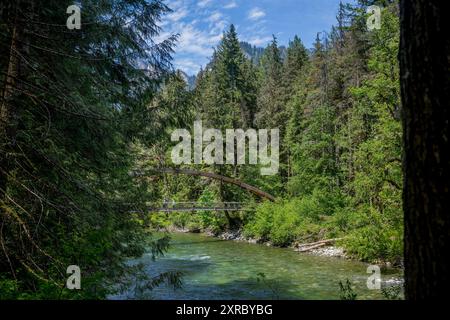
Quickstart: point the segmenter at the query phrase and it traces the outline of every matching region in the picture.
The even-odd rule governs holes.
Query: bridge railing
[[[240,211],[244,210],[244,204],[239,202],[224,202],[216,203],[194,202],[167,202],[160,204],[148,204],[148,212],[167,212],[188,211],[192,212],[199,211]]]

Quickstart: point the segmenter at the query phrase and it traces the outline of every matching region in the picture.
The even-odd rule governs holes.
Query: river
[[[370,274],[366,274],[368,265],[360,262],[336,258],[315,256],[308,254],[300,254],[288,248],[277,248],[243,242],[225,241],[199,234],[189,234],[173,233],[171,237],[171,247],[165,256],[153,262],[151,254],[145,254],[142,258],[130,260],[130,264],[142,263],[145,267],[145,271],[150,275],[156,275],[162,272],[173,271],[179,271],[183,273],[183,288],[175,290],[165,285],[138,295],[131,289],[108,298],[113,299],[202,300],[214,300],[218,299],[229,300],[290,299],[306,299],[311,300],[340,299],[339,281],[350,280],[359,299],[383,299],[380,290],[368,290],[366,283]],[[398,270],[382,271],[382,281],[401,278]]]

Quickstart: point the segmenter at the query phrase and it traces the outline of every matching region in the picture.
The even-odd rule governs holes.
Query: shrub
[[[265,203],[257,207],[255,214],[252,219],[245,225],[244,232],[246,236],[258,238],[264,241],[271,241],[274,245],[281,246],[288,246],[301,236],[315,234],[319,233],[323,228],[323,219],[332,216],[337,207],[341,207],[343,202],[342,198],[339,194],[327,193],[316,190],[313,194],[300,198],[296,198],[290,201],[282,201],[275,203]]]
[[[378,260],[396,262],[400,260],[403,252],[403,235],[401,229],[385,226],[368,225],[352,232],[346,240],[344,244],[348,252],[354,255],[364,261],[370,262]]]

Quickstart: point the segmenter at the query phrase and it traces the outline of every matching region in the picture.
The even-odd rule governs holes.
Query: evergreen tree
[[[2,296],[18,297],[22,294],[38,298],[84,297],[93,298],[105,297],[112,281],[124,273],[123,257],[143,254],[146,244],[142,222],[145,216],[129,213],[145,206],[145,184],[134,181],[130,175],[135,163],[133,142],[144,137],[143,130],[152,120],[154,111],[146,108],[160,83],[161,76],[169,70],[174,36],[158,45],[154,40],[160,31],[157,24],[163,14],[170,10],[162,1],[83,1],[81,30],[68,30],[66,9],[74,2],[59,1],[23,0],[14,2],[2,2],[0,30],[2,41],[0,60],[0,84],[3,94],[1,102],[0,179],[0,240],[2,247],[0,254],[0,281],[12,281],[16,290],[1,293]],[[60,290],[65,285],[67,265],[79,265],[83,272],[83,291]]]
[[[289,43],[287,50],[287,56],[284,62],[284,84],[287,90],[287,95],[290,96],[293,92],[294,89],[293,86],[299,78],[303,71],[303,69],[308,60],[308,54],[306,49],[298,36],[295,36],[293,41]]]
[[[266,48],[261,62],[262,80],[259,90],[258,99],[258,128],[278,128],[285,125],[285,115],[284,101],[282,101],[282,88],[283,66],[281,57],[276,38],[274,36],[270,45]]]
[[[256,74],[254,66],[250,60],[246,58],[241,48],[234,25],[231,25],[229,30],[225,33],[212,58],[207,70],[202,73],[196,89],[196,103],[200,112],[198,117],[203,120],[205,126],[219,129],[223,131],[234,128],[252,128],[255,122],[254,117],[256,108],[257,84]],[[215,190],[218,200],[225,201],[235,201],[243,196],[242,191],[227,185],[219,184]],[[243,173],[237,165],[229,166],[218,165],[214,168],[220,175],[238,177]],[[227,213],[229,225],[233,226],[234,222],[229,213]]]

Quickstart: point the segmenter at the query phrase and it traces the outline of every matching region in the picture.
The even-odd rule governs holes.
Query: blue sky
[[[197,73],[201,66],[205,66],[213,53],[213,49],[219,42],[223,33],[231,23],[235,24],[240,40],[245,41],[257,46],[265,47],[271,40],[273,34],[277,37],[281,45],[286,45],[297,34],[308,48],[312,47],[317,32],[330,30],[331,26],[336,23],[336,16],[340,0],[166,0],[166,4],[174,11],[164,17],[161,26],[163,30],[160,36],[160,40],[167,38],[171,34],[180,34],[180,38],[176,48],[174,63],[175,68],[180,69],[191,75]]]

